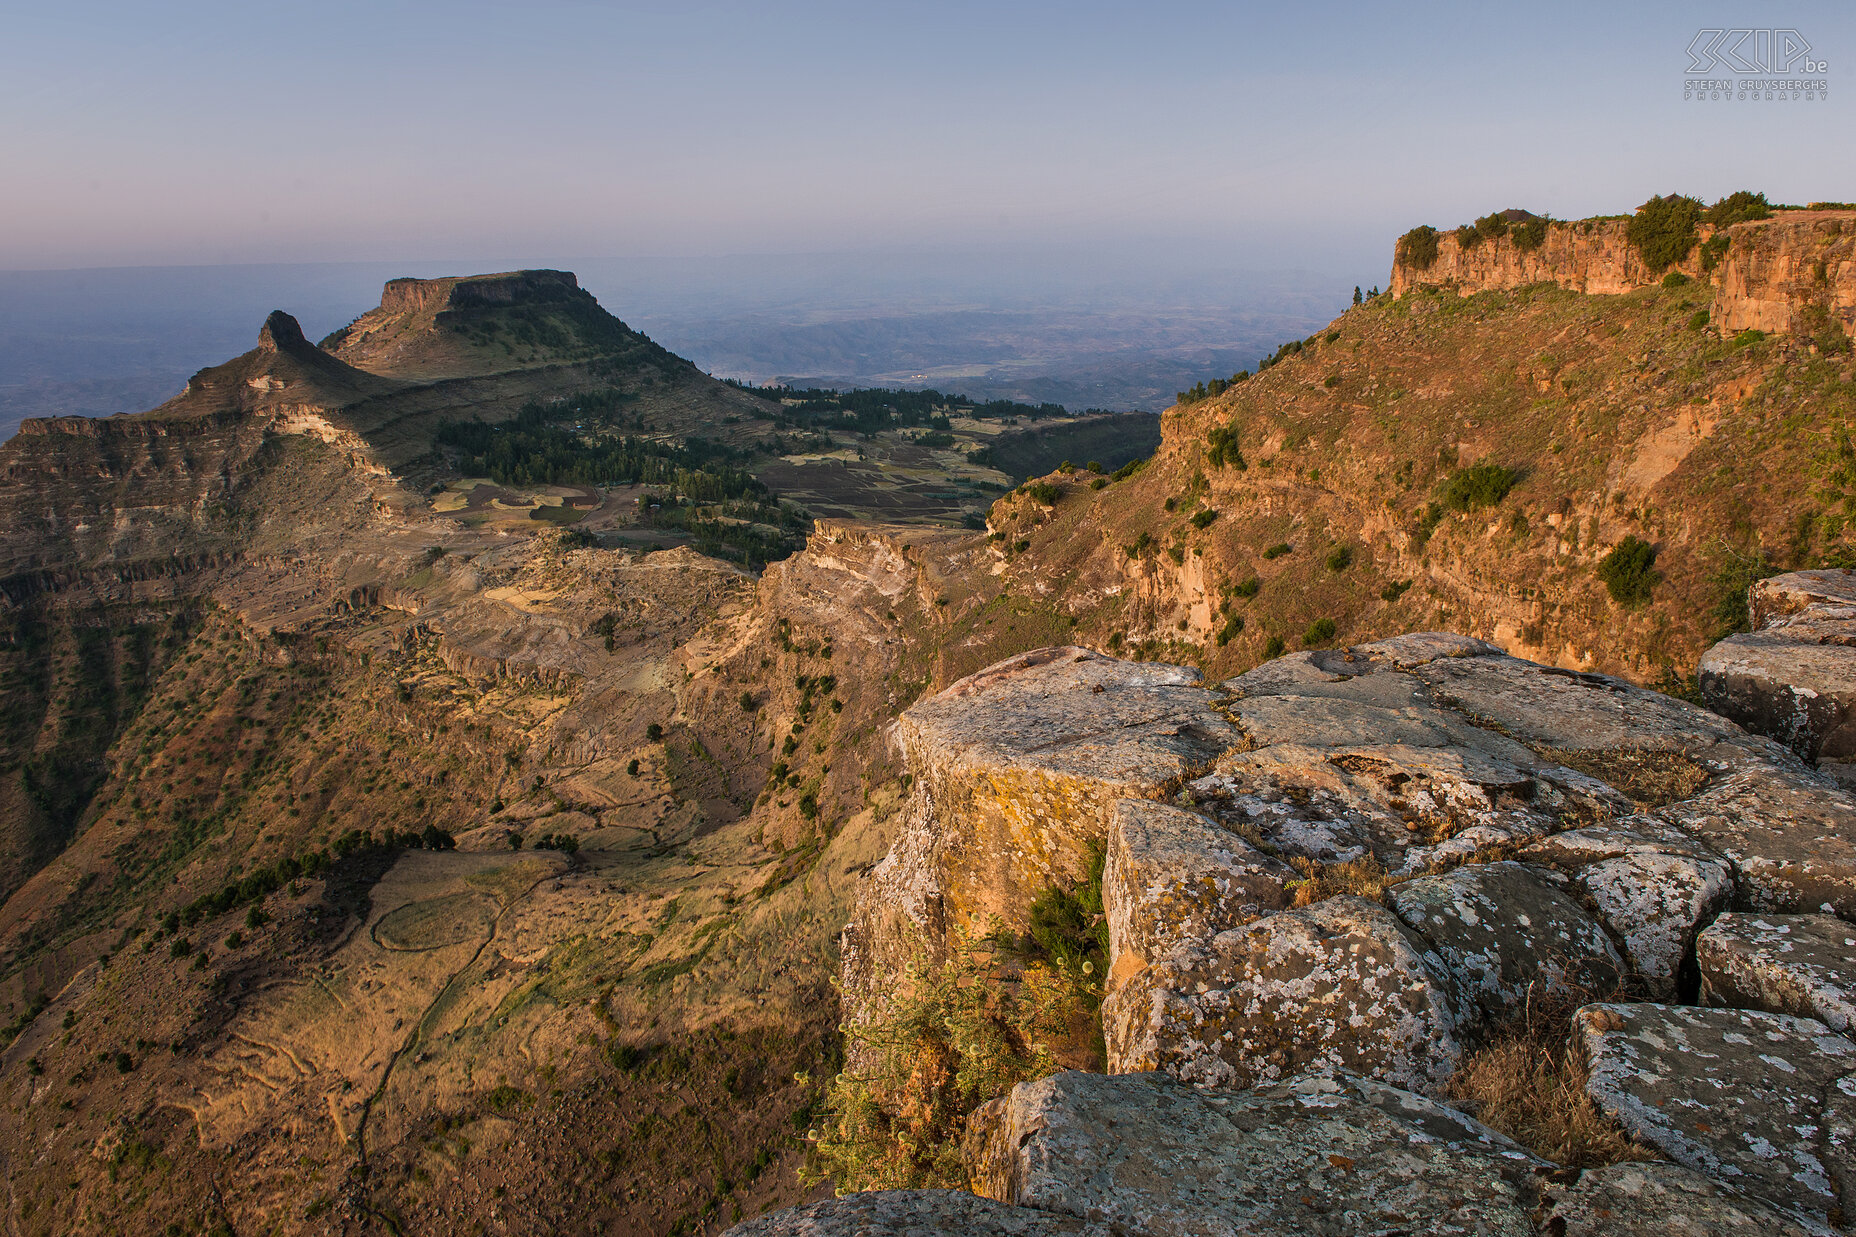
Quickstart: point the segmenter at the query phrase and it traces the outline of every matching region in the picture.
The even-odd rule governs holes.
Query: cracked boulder
[[[1559,1237],[1612,1237],[1619,1234],[1647,1237],[1819,1237],[1827,1231],[1752,1198],[1730,1191],[1683,1165],[1665,1162],[1629,1162],[1578,1171],[1569,1182],[1555,1182],[1543,1190],[1540,1212],[1541,1231]]]
[[[1817,1019],[1836,1031],[1848,1033],[1856,1019],[1856,926],[1828,915],[1721,914],[1698,938],[1697,951],[1702,1003]]]
[[[1645,1004],[1600,1004],[1581,1008],[1573,1026],[1589,1061],[1588,1095],[1634,1138],[1714,1180],[1818,1222],[1846,1212],[1850,1172],[1856,1168],[1848,1121],[1855,1090],[1856,1044],[1817,1021],[1769,1013]]]
[[[1535,841],[1522,850],[1522,856],[1571,875],[1574,889],[1585,898],[1621,944],[1632,972],[1653,999],[1675,998],[1698,931],[1730,901],[1736,889],[1728,862],[1657,816],[1637,815],[1616,823],[1570,830]]]
[[[1110,824],[1103,880],[1103,902],[1109,930],[1109,986],[1114,988],[1183,942],[1205,939],[1284,908],[1290,900],[1285,885],[1298,877],[1294,870],[1201,814],[1142,799],[1117,802]]]
[[[1418,1091],[1438,1091],[1461,1057],[1459,1020],[1447,983],[1425,958],[1426,942],[1383,906],[1360,897],[1340,896],[1181,945],[1109,993],[1102,1006],[1110,1072],[1163,1070],[1183,1080],[1228,1087],[1280,1080],[1311,1069],[1343,1070],[1382,1079]]]
[[[1099,1222],[1118,1231],[1159,1235],[1268,1234],[1304,1237],[1400,1231],[1434,1234],[1527,1235],[1531,1176],[1541,1162],[1480,1123],[1424,1098],[1365,1080],[1314,1076],[1239,1093],[1196,1088],[1157,1074],[1106,1076],[1067,1072],[1022,1085],[975,1113],[967,1145],[968,1169],[977,1191],[991,1198]]]
[[[1531,993],[1587,995],[1610,995],[1621,983],[1624,965],[1605,931],[1571,899],[1519,862],[1468,865],[1397,884],[1386,890],[1392,910],[1428,943],[1437,960],[1432,971],[1446,976],[1460,1012],[1478,1011],[1488,1022],[1497,1022],[1522,1006]]]
[[[1114,802],[1127,798],[1154,798],[1209,762],[1238,737],[1192,669],[1157,664],[1123,662],[1079,648],[1053,648],[1020,655],[970,676],[903,712],[896,733],[915,782],[898,839],[868,878],[844,942],[844,981],[854,1009],[882,998],[915,955],[941,956],[956,931],[1025,930],[1031,903],[1047,886],[1074,887],[1086,880],[1090,846],[1105,843]]]
[[[1756,630],[1727,637],[1705,653],[1697,670],[1703,703],[1753,732],[1771,737],[1845,781],[1856,773],[1856,571],[1820,570],[1793,573],[1757,582],[1749,592],[1749,609]]]

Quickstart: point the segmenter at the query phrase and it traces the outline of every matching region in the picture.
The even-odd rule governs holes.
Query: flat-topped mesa
[[[449,308],[560,302],[583,294],[573,273],[547,269],[533,269],[499,273],[430,279],[398,278],[385,283],[379,309],[386,313],[412,313]]]
[[[1721,228],[1697,223],[1678,259],[1662,265],[1648,260],[1630,237],[1631,218],[1621,217],[1569,221],[1549,220],[1521,211],[1504,212],[1507,226],[1415,229],[1399,242],[1388,289],[1396,297],[1422,288],[1445,288],[1463,295],[1548,283],[1587,294],[1620,294],[1655,285],[1674,272],[1713,286],[1712,325],[1725,332],[1755,329],[1772,333],[1814,332],[1834,320],[1846,331],[1856,328],[1856,209],[1778,210],[1766,219],[1740,221]]]

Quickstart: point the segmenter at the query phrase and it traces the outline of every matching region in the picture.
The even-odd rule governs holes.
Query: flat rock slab
[[[1290,900],[1285,885],[1299,876],[1294,870],[1201,814],[1146,800],[1124,800],[1116,804],[1110,827],[1103,880],[1103,903],[1109,929],[1110,955],[1109,984],[1114,987],[1185,941],[1204,939],[1284,908]]]
[[[1572,1183],[1549,1185],[1543,1192],[1540,1214],[1541,1231],[1562,1237],[1712,1237],[1823,1237],[1829,1230],[1719,1186],[1698,1172],[1672,1162],[1621,1163],[1582,1171]]]
[[[1632,1136],[1678,1162],[1767,1202],[1819,1220],[1839,1209],[1838,1185],[1851,1171],[1853,1148],[1826,1100],[1856,1069],[1856,1044],[1815,1020],[1761,1012],[1638,1004],[1607,1004],[1582,1007],[1573,1021],[1590,1066],[1587,1094]]]
[[[978,1191],[994,1198],[1100,1222],[1117,1230],[1175,1237],[1275,1234],[1321,1237],[1392,1232],[1530,1237],[1530,1182],[1539,1161],[1479,1123],[1422,1097],[1362,1080],[1304,1076],[1291,1084],[1232,1092],[1187,1086],[1158,1074],[1108,1076],[1065,1072],[1014,1089],[976,1114],[967,1146],[969,1172]]]
[[[1414,1090],[1437,1091],[1447,1080],[1460,1058],[1459,1020],[1446,983],[1425,959],[1427,944],[1385,907],[1360,897],[1340,896],[1180,946],[1109,994],[1102,1012],[1111,1073],[1163,1070],[1186,1081],[1223,1086],[1241,1086],[1280,1080],[1314,1068],[1373,1076]]]
[[[725,1237],[1073,1237],[1111,1237],[1107,1228],[1075,1217],[1001,1203],[958,1190],[899,1190],[862,1192],[785,1209],[739,1223],[727,1231]]]
[[[1704,1003],[1817,1019],[1836,1031],[1847,1033],[1856,1018],[1856,926],[1831,916],[1729,913],[1719,916],[1697,939],[1697,957]]]
[[[1569,898],[1518,862],[1469,865],[1394,885],[1387,891],[1392,910],[1427,942],[1439,958],[1433,971],[1449,976],[1459,1012],[1480,1011],[1485,1020],[1498,1021],[1533,994],[1572,993],[1611,995],[1623,980],[1624,964],[1603,928]]]

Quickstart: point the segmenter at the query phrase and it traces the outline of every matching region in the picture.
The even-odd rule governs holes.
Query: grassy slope
[[[1484,635],[1521,654],[1655,682],[1686,673],[1727,624],[1748,563],[1762,553],[1771,570],[1801,567],[1850,553],[1837,449],[1856,405],[1849,355],[1823,357],[1776,340],[1739,344],[1690,325],[1706,295],[1692,286],[1600,298],[1542,286],[1468,297],[1426,292],[1350,310],[1305,350],[1220,397],[1165,414],[1166,442],[1149,468],[1099,492],[1060,477],[1066,496],[1049,511],[1021,495],[1004,500],[993,516],[1006,545],[1030,541],[1011,571],[1042,577],[1092,640],[1195,661],[1222,675],[1260,662],[1271,635],[1293,648],[1315,620],[1332,619],[1343,642],[1433,626]],[[1454,469],[1484,460],[1518,470],[1522,479],[1498,507],[1448,515],[1425,542],[1419,516]],[[1648,606],[1627,610],[1610,600],[1594,569],[1626,535],[1652,542],[1661,579]],[[1247,469],[1207,462],[1208,434],[1233,426]],[[1223,648],[1215,640],[1233,614],[1245,623]],[[1344,545],[1353,559],[1343,571],[1324,565]],[[1255,575],[1262,587],[1251,600],[1232,589]],[[1132,559],[1124,551],[1145,532],[1151,541]],[[1188,517],[1204,509],[1217,515],[1199,529]],[[1383,591],[1407,580],[1412,586],[1394,601]],[[1292,552],[1267,560],[1262,552],[1281,542]]]

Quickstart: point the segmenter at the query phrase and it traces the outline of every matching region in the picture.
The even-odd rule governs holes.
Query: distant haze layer
[[[112,414],[149,408],[177,393],[192,372],[250,348],[265,314],[277,307],[293,312],[314,340],[375,304],[385,279],[549,265],[572,269],[609,310],[718,376],[806,385],[927,385],[974,396],[1056,401],[1072,407],[1158,410],[1182,386],[1251,365],[1279,342],[1304,335],[1339,311],[1361,277],[1332,272],[1220,269],[1197,266],[1188,255],[1160,252],[1104,263],[1086,253],[1055,248],[726,257],[535,260],[532,256],[432,262],[117,268],[0,272],[0,438],[9,437],[24,416]]]

